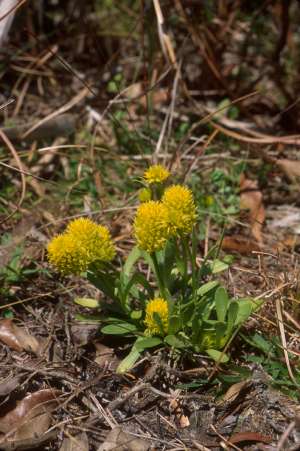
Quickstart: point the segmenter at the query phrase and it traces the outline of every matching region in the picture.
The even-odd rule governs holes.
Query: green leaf
[[[130,314],[130,318],[133,320],[140,320],[142,318],[143,312],[142,310],[132,310]]]
[[[216,288],[219,284],[219,282],[215,281],[210,281],[200,287],[197,291],[197,295],[201,296],[201,297],[203,296],[210,291]]]
[[[214,349],[208,349],[205,351],[215,362],[220,363],[227,363],[229,360],[229,358],[226,354]]]
[[[214,274],[225,271],[226,270],[229,268],[229,264],[225,262],[218,259],[217,259],[210,263],[210,268],[212,273]]]
[[[219,287],[216,291],[214,301],[215,299],[215,304],[217,315],[219,321],[224,322],[226,315],[228,309],[229,301],[228,295],[225,289],[221,287]]]
[[[257,333],[255,333],[250,339],[250,344],[251,344],[262,351],[267,355],[269,355],[273,348],[273,344],[269,341],[267,341],[264,337]]]
[[[249,317],[253,311],[254,307],[252,300],[240,300],[236,303],[238,304],[238,309],[237,316],[235,320],[235,325],[239,325],[244,323]]]
[[[130,323],[124,322],[120,322],[118,323],[110,324],[103,327],[101,330],[102,333],[110,335],[123,335],[137,331],[137,329],[135,325]]]
[[[187,347],[187,346],[186,342],[183,341],[178,338],[174,335],[169,335],[164,338],[164,342],[170,346],[179,349],[183,349]]]
[[[104,321],[106,318],[102,315],[92,315],[76,314],[75,317],[76,320],[82,322],[84,322],[90,324],[98,323]]]
[[[236,321],[238,313],[239,308],[238,303],[237,301],[232,301],[229,306],[228,310],[227,319],[227,334],[230,334],[236,324]]]
[[[160,338],[156,337],[147,337],[143,338],[139,338],[136,342],[134,346],[135,347],[137,351],[141,352],[145,349],[154,347],[159,345],[163,342],[162,341]]]
[[[124,265],[123,269],[123,273],[128,277],[129,277],[133,267],[136,262],[141,256],[142,254],[140,249],[136,246],[131,250],[131,251],[128,256]]]
[[[134,345],[130,352],[120,363],[116,370],[116,373],[119,374],[123,374],[130,370],[134,365],[139,358],[141,354],[140,353],[136,348],[135,345]]]
[[[99,301],[95,299],[91,298],[75,298],[74,301],[75,303],[84,307],[91,308],[98,308],[99,306]]]

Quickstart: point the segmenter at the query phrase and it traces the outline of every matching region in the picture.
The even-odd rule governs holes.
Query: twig
[[[215,426],[211,424],[210,426],[211,428],[225,444],[233,448],[238,451],[242,451],[241,448],[238,447],[229,441],[222,435],[216,430]]]
[[[283,447],[290,434],[294,428],[296,423],[295,421],[292,421],[283,433],[280,439],[276,448],[276,451],[280,451],[283,449],[287,449]]]

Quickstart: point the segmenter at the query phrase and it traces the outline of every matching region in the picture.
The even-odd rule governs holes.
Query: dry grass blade
[[[167,33],[166,34],[163,28],[164,28],[164,20],[159,0],[153,0],[154,7],[157,19],[158,29],[158,33],[162,49],[163,52],[167,60],[175,67],[177,67],[176,58],[174,50],[172,45],[171,40]]]
[[[0,128],[0,136],[12,154],[15,160],[19,170],[21,178],[21,182],[22,186],[21,191],[21,195],[17,205],[16,209],[0,222],[0,225],[5,222],[10,218],[18,211],[24,200],[26,191],[26,181],[25,176],[23,172],[23,166],[20,158],[16,150],[11,142],[7,137],[5,133]]]
[[[86,87],[85,87],[78,93],[68,102],[64,105],[53,112],[44,118],[39,121],[28,130],[22,135],[22,139],[24,139],[43,124],[52,119],[63,113],[67,112],[69,110],[82,100],[89,94],[90,90]]]
[[[3,14],[0,18],[0,22],[6,18],[8,16],[13,13],[23,5],[28,0],[18,0],[17,4],[16,4]]]
[[[278,325],[279,328],[284,355],[285,360],[289,375],[291,379],[296,386],[299,386],[295,378],[291,368],[288,352],[288,350],[285,333],[284,326],[282,311],[281,306],[281,302],[279,297],[276,297],[275,301]]]

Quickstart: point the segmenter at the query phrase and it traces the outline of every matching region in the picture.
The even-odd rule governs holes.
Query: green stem
[[[189,259],[191,263],[192,275],[192,289],[193,297],[195,300],[197,285],[196,266],[195,253],[194,244],[192,247],[192,252],[189,245],[187,237],[183,237],[182,240],[185,256],[184,254],[184,258]]]
[[[164,281],[161,274],[160,275],[160,270],[156,254],[154,252],[150,254],[153,262],[154,269],[158,284],[160,293],[161,295],[164,299],[168,299],[167,290],[165,286]]]

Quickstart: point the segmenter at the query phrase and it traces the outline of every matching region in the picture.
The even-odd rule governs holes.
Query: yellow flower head
[[[168,222],[168,212],[165,206],[161,202],[155,201],[150,201],[144,203],[139,206],[136,215],[134,222],[134,235],[138,245],[142,249],[150,253],[160,250],[164,247],[169,237],[170,228]]]
[[[192,192],[188,187],[181,185],[173,185],[168,188],[165,191],[162,198],[162,202],[166,207],[168,211],[171,230],[174,235],[182,234],[185,235],[190,233],[195,223],[197,218],[196,209],[194,201]]]
[[[108,230],[105,226],[99,225],[87,218],[80,218],[71,222],[68,226],[64,234],[58,236],[52,239],[48,246],[48,256],[50,263],[54,265],[58,270],[64,274],[78,274],[87,270],[90,264],[100,261],[111,261],[115,254],[115,248]]]
[[[152,165],[145,171],[144,175],[144,179],[148,184],[161,183],[165,181],[170,175],[169,171],[161,165]]]
[[[99,225],[87,218],[80,218],[70,222],[65,233],[71,235],[74,239],[78,240],[79,245],[86,250],[90,257],[90,263],[97,261],[109,261],[113,259],[115,255],[115,248],[111,238],[110,232],[106,226]]]
[[[53,238],[49,244],[47,248],[48,254],[48,259],[50,263],[54,266],[63,274],[79,274],[84,271],[85,271],[88,263],[86,254],[77,244],[76,240],[71,236],[67,234],[62,234]]]
[[[146,310],[146,315],[144,323],[147,327],[146,334],[151,335],[161,335],[163,329],[164,334],[167,334],[168,330],[169,313],[168,310],[168,302],[164,299],[160,298],[156,298],[151,300],[147,303]],[[155,313],[160,317],[161,327],[160,327],[158,322],[155,318]]]

